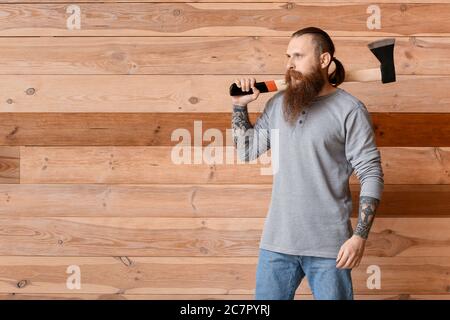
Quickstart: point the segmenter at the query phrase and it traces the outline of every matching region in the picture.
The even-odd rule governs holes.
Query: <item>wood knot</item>
[[[128,267],[132,266],[133,262],[132,261],[129,257],[118,257],[119,259],[124,265]]]
[[[190,97],[189,100],[190,103],[193,104],[197,104],[199,100],[197,97]]]
[[[18,288],[21,288],[25,287],[28,283],[28,281],[26,280],[22,280],[18,282],[17,285]]]
[[[35,89],[33,88],[29,88],[26,90],[26,94],[29,95],[33,95],[35,93]]]
[[[19,128],[18,126],[13,127],[15,128],[6,136],[9,138],[13,136],[18,132]]]

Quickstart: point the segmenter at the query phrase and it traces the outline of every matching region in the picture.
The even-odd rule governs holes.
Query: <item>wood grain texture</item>
[[[161,146],[174,146],[182,142],[194,146],[195,141],[200,141],[204,147],[211,144],[211,138],[202,139],[207,129],[215,136],[219,136],[215,146],[227,145],[233,146],[231,135],[231,111],[223,113],[111,113],[0,113],[0,145],[15,146]],[[377,146],[382,147],[450,147],[450,113],[371,113]],[[250,119],[253,125],[261,113],[250,113]],[[195,140],[196,135],[200,140]],[[190,140],[185,141],[187,136]]]
[[[0,293],[43,294],[73,294],[73,290],[67,289],[66,282],[68,276],[66,272],[68,265],[76,265],[80,267],[82,279],[80,293],[102,295],[140,295],[144,294],[165,295],[250,295],[254,294],[257,257],[108,257],[3,257],[0,261],[0,269],[4,279],[0,283]],[[398,295],[407,293],[412,295],[447,294],[450,281],[448,274],[450,266],[448,257],[364,257],[359,267],[352,271],[353,284],[355,294],[371,295],[375,293],[380,294]],[[366,283],[369,276],[366,272],[369,265],[378,265],[381,271],[381,289],[368,289]],[[298,294],[311,294],[307,280],[303,280],[296,292]]]
[[[450,25],[447,20],[450,15],[450,4],[444,3],[427,4],[401,3],[378,3],[382,16],[382,28],[370,30],[367,26],[367,21],[371,15],[368,11],[368,4],[343,3],[281,3],[121,3],[78,3],[81,13],[81,30],[69,30],[66,25],[66,21],[70,14],[66,12],[68,4],[4,4],[1,9],[5,18],[0,20],[0,36],[152,36],[245,36],[249,35],[264,36],[289,36],[302,25],[314,25],[325,30],[332,36],[367,36],[450,35]]]
[[[285,55],[290,37],[263,37],[257,36],[235,37],[210,37],[20,37],[0,38],[0,46],[2,50],[2,60],[0,66],[0,74],[31,75],[106,74],[125,74],[204,75],[217,74],[238,76],[245,75],[279,74],[285,72],[287,60]],[[394,58],[397,75],[450,75],[450,37],[413,37],[396,37]],[[349,71],[380,67],[380,63],[367,47],[368,43],[385,37],[334,37],[333,41],[336,49],[335,55]]]
[[[270,163],[265,163],[258,161],[251,163],[243,163],[237,162],[236,155],[228,163],[227,150],[231,153],[234,149],[230,147],[223,152],[223,160],[220,164],[208,163],[205,159],[199,164],[195,164],[193,158],[189,164],[184,163],[176,164],[171,157],[172,148],[168,147],[20,147],[20,183],[89,183],[178,184],[183,183],[194,184],[272,184],[272,175],[262,175],[261,168],[270,168]],[[401,148],[381,147],[380,150],[385,184],[450,184],[450,148]],[[350,176],[350,183],[355,184],[359,183],[354,173]],[[192,156],[196,150],[191,150]]]
[[[229,75],[56,75],[3,75],[0,79],[0,112],[56,112],[60,113],[79,112],[103,112],[107,113],[120,112],[181,112],[200,113],[231,112],[231,99],[227,90],[236,77]],[[377,82],[344,82],[339,87],[361,100],[370,112],[397,112],[450,113],[450,100],[446,91],[441,88],[450,87],[450,76],[422,76],[409,75],[397,77],[397,82],[388,84]],[[259,95],[257,100],[248,105],[249,112],[262,112],[266,103],[274,92]],[[284,74],[256,75],[256,82],[283,78]]]
[[[183,0],[170,0],[171,3],[201,3],[236,3],[236,0],[193,0],[189,1]],[[394,0],[396,4],[397,3],[450,3],[450,0]],[[27,3],[74,3],[69,0],[27,0]],[[372,4],[374,1],[366,0],[334,0],[333,3],[343,3]],[[287,3],[283,0],[243,0],[238,3],[263,3],[267,2],[274,3]],[[107,3],[111,3],[122,2],[120,3],[136,2],[136,0],[106,0],[101,2]],[[140,0],[139,3],[167,3],[167,0]],[[1,3],[23,3],[23,0],[2,0]],[[96,0],[83,0],[76,3],[97,3]],[[376,3],[392,3],[393,0],[381,0]],[[315,0],[314,3],[327,3],[330,1],[324,0]],[[292,2],[294,3],[299,2],[298,0]]]
[[[16,184],[20,182],[20,148],[16,147],[0,146],[0,184]]]
[[[125,294],[115,293],[111,294],[69,293],[47,293],[43,294],[39,293],[31,294],[16,293],[4,294],[0,294],[0,300],[84,300],[172,300],[254,300],[254,294]],[[450,300],[450,294],[446,293],[438,294],[412,294],[408,293],[394,294],[354,294],[354,300]],[[294,300],[313,300],[312,294],[304,294],[298,293],[294,296]]]
[[[286,67],[285,54],[292,32],[310,24],[324,29],[333,37],[337,57],[348,71],[379,67],[379,62],[366,46],[371,41],[395,36],[396,83],[383,84],[378,82],[345,82],[340,86],[361,100],[371,112],[384,173],[385,189],[361,265],[352,272],[356,300],[450,299],[450,99],[446,88],[450,86],[450,0],[378,0],[382,15],[382,30],[367,29],[368,7],[376,3],[366,0],[287,2],[276,0],[205,0],[185,1],[83,0],[77,4],[81,9],[81,30],[67,30],[69,0],[4,0],[0,7],[0,76],[0,299],[254,299],[258,247],[271,196],[272,176],[260,173],[271,164],[258,162],[250,164],[238,163],[228,131],[231,124],[231,102],[227,89],[236,78],[254,77],[259,81],[283,78]],[[227,139],[218,163],[176,164],[170,155],[176,142],[170,139],[175,129],[184,128],[194,137],[193,121],[202,120],[201,135],[208,129],[218,129]],[[66,287],[68,265],[81,267],[82,289],[75,292]],[[381,268],[381,290],[371,290],[366,286],[369,265]],[[353,202],[352,223],[355,227],[360,184],[354,173],[349,179]],[[273,93],[265,94],[249,106],[253,123]],[[313,300],[306,278],[294,296],[298,300]]]
[[[22,217],[18,218],[0,218],[1,229],[0,236],[0,255],[47,256],[220,256],[256,256],[264,222],[264,218],[179,218],[151,217],[147,218],[117,217],[41,217],[37,218]],[[450,264],[450,236],[448,232],[450,225],[450,218],[381,218],[375,220],[366,244],[366,255],[384,257],[402,256],[415,257],[436,256],[445,257]],[[352,225],[356,227],[356,219],[352,217]]]
[[[271,198],[272,184],[254,185],[231,185],[147,184],[4,184],[0,184],[0,217],[68,217],[72,216],[85,217],[165,217],[196,218],[200,217],[233,218],[264,218],[267,214]],[[377,212],[377,217],[450,217],[450,185],[385,185],[382,200]],[[353,204],[353,218],[358,216],[360,185],[350,184]]]

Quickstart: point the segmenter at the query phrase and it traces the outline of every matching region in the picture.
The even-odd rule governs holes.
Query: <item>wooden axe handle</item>
[[[381,81],[382,77],[381,78],[381,73],[379,68],[374,68],[372,69],[366,69],[360,70],[346,71],[345,78],[344,82],[348,82],[357,81],[362,82],[377,81]]]

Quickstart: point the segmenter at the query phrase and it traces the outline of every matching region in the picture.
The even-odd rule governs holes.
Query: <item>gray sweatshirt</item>
[[[256,159],[270,148],[274,171],[271,202],[261,237],[260,248],[289,254],[336,258],[340,247],[353,233],[350,217],[352,210],[352,200],[349,185],[349,178],[354,170],[361,184],[360,197],[365,196],[381,199],[384,184],[380,153],[376,145],[372,122],[369,112],[361,101],[343,89],[338,89],[327,95],[316,97],[312,104],[301,113],[294,126],[290,126],[284,119],[282,108],[284,91],[279,91],[268,100],[263,111],[253,126],[248,121],[247,106],[233,106],[232,133],[240,160],[248,161]]]

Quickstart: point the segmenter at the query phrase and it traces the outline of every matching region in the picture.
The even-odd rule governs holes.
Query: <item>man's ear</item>
[[[331,62],[331,56],[329,52],[325,52],[320,55],[319,60],[321,68],[325,68],[329,66]]]

